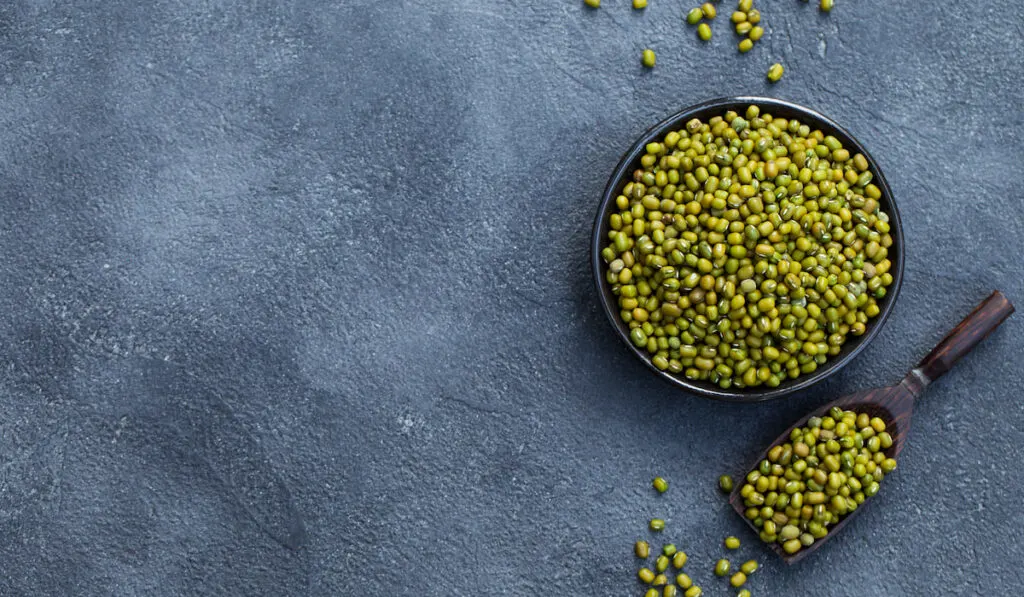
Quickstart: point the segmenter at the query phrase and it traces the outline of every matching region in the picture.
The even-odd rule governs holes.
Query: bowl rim
[[[676,387],[704,397],[731,402],[759,402],[778,398],[807,388],[836,373],[852,361],[877,336],[893,310],[902,285],[905,259],[905,240],[899,209],[887,180],[873,157],[851,133],[833,120],[810,108],[784,100],[757,96],[731,96],[707,100],[687,107],[669,116],[645,131],[624,154],[614,169],[603,192],[592,231],[591,264],[600,303],[609,322],[627,348],[652,371]],[[603,277],[603,259],[600,254],[603,247],[602,225],[623,181],[643,152],[647,143],[666,134],[668,130],[694,117],[705,119],[733,110],[745,109],[752,104],[773,114],[781,110],[788,119],[794,115],[803,122],[839,138],[852,153],[863,153],[869,164],[869,169],[874,175],[873,183],[883,192],[881,201],[890,217],[890,231],[895,249],[890,257],[893,264],[889,272],[893,277],[880,312],[870,324],[865,334],[855,340],[849,351],[839,355],[808,375],[784,381],[776,388],[745,390],[727,390],[705,382],[693,382],[680,375],[658,369],[646,355],[633,345],[628,336],[628,326],[619,319],[617,307],[613,307],[611,291]]]

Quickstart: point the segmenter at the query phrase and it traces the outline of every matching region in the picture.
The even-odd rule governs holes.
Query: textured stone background
[[[738,56],[724,18],[706,46],[680,21],[687,2],[656,0],[641,14],[614,0],[591,12],[578,1],[92,1],[16,0],[0,3],[0,547],[1,595],[639,595],[630,548],[652,514],[669,519],[666,535],[691,553],[691,571],[710,596],[732,594],[709,574],[723,537],[735,532],[765,567],[750,583],[755,595],[1013,595],[1024,585],[1020,462],[1024,456],[1024,371],[1019,364],[1024,315],[1019,314],[928,392],[899,472],[849,531],[812,559],[791,570],[774,561],[714,492],[715,478],[742,465],[799,413],[840,393],[896,380],[993,287],[1024,304],[1021,87],[1024,20],[1018,3],[841,1],[829,18],[797,0],[763,3],[767,37],[750,55]],[[902,298],[880,337],[843,372],[811,392],[758,407],[713,403],[681,393],[656,379],[619,344],[593,297],[587,245],[596,202],[613,165],[639,132],[677,109],[712,96],[768,94],[809,105],[839,120],[870,147],[889,178],[903,212],[909,250]],[[777,59],[788,66],[785,80],[769,88],[763,73]],[[669,478],[672,492],[655,498],[647,486],[654,473]],[[645,45],[659,51],[656,70],[638,66]]]

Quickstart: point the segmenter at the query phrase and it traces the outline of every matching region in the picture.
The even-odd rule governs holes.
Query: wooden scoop
[[[956,362],[969,352],[1005,320],[1014,310],[1013,305],[999,291],[995,291],[981,303],[954,329],[914,368],[896,385],[866,390],[847,395],[824,405],[797,422],[772,442],[769,448],[789,441],[791,430],[805,424],[810,417],[824,415],[833,407],[867,413],[883,419],[894,442],[885,454],[895,459],[903,447],[907,437],[915,398],[919,397],[929,384],[951,369]],[[860,507],[846,515],[837,523],[830,526],[827,535],[793,554],[786,554],[778,542],[769,545],[787,564],[793,564],[814,552],[846,525],[870,502],[870,497]],[[746,507],[740,494],[745,478],[736,483],[729,499],[732,506],[757,534],[760,530],[744,515]],[[746,471],[754,470],[767,455],[767,448]]]

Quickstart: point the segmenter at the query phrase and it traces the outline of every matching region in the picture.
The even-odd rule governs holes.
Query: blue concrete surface
[[[733,594],[710,573],[724,536],[735,533],[765,566],[749,582],[755,596],[1014,595],[1024,586],[1020,463],[1024,455],[1023,315],[1018,314],[927,393],[899,470],[849,531],[798,567],[785,568],[761,547],[715,492],[718,474],[736,472],[798,414],[838,394],[895,381],[994,287],[1024,304],[1021,82],[1024,78],[1021,10],[1015,3],[840,1],[828,18],[802,1],[764,3],[765,40],[741,57],[724,17],[707,45],[681,20],[690,5],[656,0],[642,14],[615,0],[594,12],[577,1],[231,1],[11,0],[0,12],[0,595],[640,595],[631,548],[653,514],[668,519],[665,536],[690,553],[690,571],[710,596]],[[905,219],[908,253],[902,297],[878,340],[828,383],[783,401],[753,406],[715,403],[682,393],[657,379],[618,342],[594,298],[587,248],[594,210],[611,168],[637,135],[671,112],[709,97],[762,93],[808,105],[841,122],[872,150],[893,188]],[[776,60],[787,64],[784,81],[769,87],[763,73]],[[671,492],[656,498],[648,487],[655,473],[669,479]],[[657,69],[640,68],[643,47],[658,51]]]

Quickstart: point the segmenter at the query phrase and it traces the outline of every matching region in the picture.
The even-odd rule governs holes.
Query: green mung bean
[[[656,55],[654,51],[650,49],[645,49],[642,53],[642,65],[648,68],[653,68],[656,63]]]
[[[650,552],[649,545],[646,541],[637,541],[634,546],[634,550],[635,554],[638,558],[645,559],[648,557]]]
[[[721,559],[717,561],[714,570],[716,576],[724,576],[729,573],[730,567],[730,562],[726,559]]]

